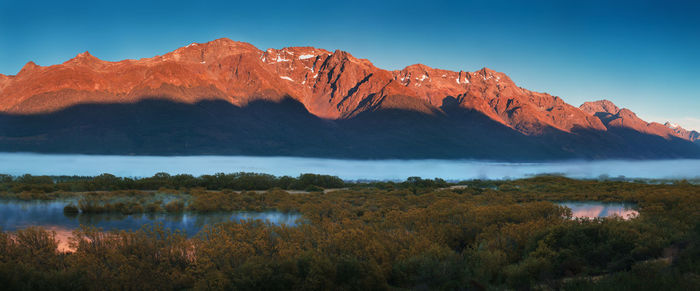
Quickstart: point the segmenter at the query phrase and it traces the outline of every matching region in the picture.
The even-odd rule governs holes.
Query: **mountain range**
[[[61,64],[43,67],[29,62],[14,76],[0,75],[0,151],[10,152],[163,155],[278,155],[353,158],[456,158],[502,160],[700,158],[700,134],[669,123],[646,122],[631,111],[606,100],[585,103],[578,108],[555,96],[518,87],[506,74],[485,68],[474,72],[442,70],[419,64],[393,71],[377,68],[369,60],[356,58],[347,52],[305,47],[260,50],[250,44],[223,38],[205,43],[194,43],[157,57],[115,62],[103,61],[85,52]]]

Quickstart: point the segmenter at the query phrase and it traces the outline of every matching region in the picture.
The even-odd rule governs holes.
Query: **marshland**
[[[700,185],[683,180],[645,181],[606,179],[580,180],[548,175],[512,180],[478,180],[450,181],[412,177],[402,181],[353,182],[326,175],[307,174],[294,177],[243,173],[191,176],[160,173],[148,178],[125,178],[107,174],[91,177],[45,176],[1,176],[0,185],[3,231],[0,235],[0,278],[10,289],[291,289],[548,289],[691,289],[700,283],[698,275],[700,247]]]

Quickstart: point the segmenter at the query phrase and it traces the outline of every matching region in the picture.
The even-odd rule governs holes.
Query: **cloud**
[[[682,127],[688,130],[695,130],[700,132],[700,118],[696,117],[664,117],[656,116],[652,118],[639,117],[648,122],[652,122],[653,121],[658,122],[662,124],[668,121],[669,122],[680,125]]]
[[[700,131],[700,118],[692,117],[682,117],[677,123],[683,127],[689,130],[693,130]]]

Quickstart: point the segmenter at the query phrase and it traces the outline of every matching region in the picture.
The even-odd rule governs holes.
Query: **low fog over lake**
[[[68,155],[54,155],[19,153],[0,153],[0,173],[15,175],[29,174],[38,175],[79,175],[92,176],[104,173],[110,173],[118,176],[135,177],[151,176],[158,172],[199,175],[221,172],[252,172],[294,176],[304,173],[311,173],[335,175],[347,180],[367,179],[372,180],[402,180],[411,176],[419,176],[425,178],[437,177],[450,180],[520,178],[543,173],[556,173],[575,178],[597,178],[601,176],[656,179],[673,178],[695,178],[700,176],[700,160],[606,161],[575,161],[532,163],[515,163],[465,160],[352,160],[288,157],[212,156],[186,156],[176,157],[140,156]]]

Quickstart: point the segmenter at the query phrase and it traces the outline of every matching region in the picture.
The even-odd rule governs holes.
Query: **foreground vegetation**
[[[633,290],[694,290],[700,286],[700,186],[683,182],[653,185],[642,183],[614,181],[583,181],[551,176],[511,181],[467,181],[459,183],[412,178],[404,182],[318,184],[338,178],[323,176],[310,183],[284,187],[277,184],[283,179],[270,176],[273,183],[258,187],[234,183],[223,175],[217,179],[181,184],[169,176],[157,183],[117,178],[99,187],[98,178],[63,180],[39,177],[41,184],[15,177],[0,182],[0,195],[7,197],[33,196],[46,199],[76,195],[82,199],[94,199],[96,209],[130,197],[147,205],[160,201],[158,211],[170,211],[165,206],[174,201],[181,203],[180,211],[282,210],[300,212],[308,222],[295,227],[276,226],[257,221],[223,223],[206,228],[193,239],[155,225],[133,232],[105,232],[85,227],[74,233],[72,253],[58,253],[54,233],[38,228],[0,233],[0,281],[6,289],[100,289],[229,289],[252,290],[306,289],[359,290],[415,289],[474,290],[496,289]],[[637,203],[641,216],[627,221],[619,219],[585,220],[571,219],[570,211],[551,202],[563,200],[621,201]],[[283,189],[311,189],[307,194],[291,194]],[[319,188],[344,188],[324,193]],[[165,192],[175,196],[169,201],[163,200]],[[240,191],[262,189],[270,189],[263,192]],[[114,185],[142,185],[118,188]],[[227,177],[239,179],[240,173]]]

